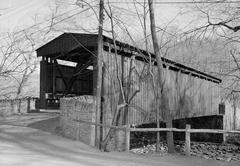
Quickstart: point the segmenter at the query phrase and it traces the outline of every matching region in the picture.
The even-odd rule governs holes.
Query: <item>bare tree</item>
[[[170,110],[165,109],[163,108],[163,104],[167,105],[168,103],[167,101],[163,102],[164,97],[164,93],[162,93],[163,85],[164,85],[163,80],[163,64],[162,62],[160,49],[158,43],[157,35],[156,33],[155,16],[153,6],[153,2],[152,0],[148,0],[150,16],[150,22],[151,32],[153,44],[154,51],[156,58],[158,70],[158,87],[162,87],[160,88],[158,88],[157,95],[157,103],[159,103],[157,107],[157,124],[158,122],[159,123],[159,116],[160,109],[162,108],[166,116],[167,126],[167,127],[171,128],[172,126],[172,119],[171,115]],[[168,131],[167,136],[168,150],[170,153],[174,152],[173,137],[173,133]],[[164,108],[169,108],[168,106]],[[158,126],[159,128],[159,124]]]
[[[194,25],[190,25],[188,29],[182,35],[188,38],[197,39],[201,39],[204,43],[204,39],[209,39],[215,41],[221,41],[224,46],[223,50],[227,52],[225,56],[214,55],[212,62],[207,62],[211,65],[216,67],[214,68],[212,67],[211,73],[223,79],[222,90],[222,94],[225,99],[229,97],[233,93],[239,93],[239,57],[238,59],[239,51],[239,44],[240,38],[239,34],[240,26],[240,15],[239,8],[237,3],[221,3],[225,1],[219,1],[220,3],[208,3],[194,4],[190,11],[194,11],[196,14],[196,20],[193,22],[195,26],[194,28],[190,28]],[[200,63],[207,63],[200,60]]]
[[[27,82],[30,76],[35,70],[37,66],[36,59],[34,54],[35,50],[34,46],[35,46],[33,39],[25,32],[24,31],[20,37],[19,34],[13,33],[12,34],[8,33],[7,38],[6,38],[2,41],[1,50],[1,56],[0,73],[0,77],[2,81],[8,81],[16,82],[11,86],[4,87],[4,85],[1,89],[2,93],[1,92],[1,97],[6,98],[10,98],[8,97],[15,98],[19,98],[21,95],[22,89],[26,86],[26,82]]]

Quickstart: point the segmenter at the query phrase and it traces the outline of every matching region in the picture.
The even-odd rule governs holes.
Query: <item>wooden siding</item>
[[[138,124],[154,122],[156,115],[155,116],[156,107],[154,101],[154,91],[153,91],[151,78],[148,71],[148,64],[143,62],[126,57],[117,55],[117,58],[112,52],[105,52],[103,58],[104,62],[103,79],[103,94],[104,98],[103,109],[105,121],[109,123],[112,117],[112,115],[117,106],[120,92],[117,76],[117,71],[120,79],[122,79],[124,85],[126,85],[132,60],[133,66],[133,72],[131,76],[131,88],[129,92],[132,95],[136,90],[140,90],[132,100],[128,109],[129,118],[128,120],[130,124]],[[175,119],[180,118],[193,117],[209,115],[218,115],[218,106],[220,99],[219,89],[218,84],[202,79],[185,74],[180,71],[178,72],[164,68],[164,77],[165,83],[164,88],[164,92],[167,96],[164,102],[169,102],[170,109],[171,113]],[[153,73],[157,77],[157,69],[155,65]],[[160,117],[163,117],[162,112]]]
[[[224,123],[224,129],[227,130],[240,130],[240,110],[237,106],[236,109],[236,114],[234,118],[234,108],[233,104],[227,101],[225,103],[225,108]],[[235,127],[234,124],[234,120],[235,122]],[[234,119],[235,117],[235,121]]]

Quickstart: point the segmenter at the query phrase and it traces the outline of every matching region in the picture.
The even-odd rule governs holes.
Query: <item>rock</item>
[[[225,160],[228,162],[230,162],[232,158],[233,157],[229,157]]]
[[[235,161],[240,161],[240,148],[235,145],[224,144],[208,143],[203,143],[191,142],[191,149],[190,151],[192,156],[196,156],[201,157],[206,159],[219,160],[228,162]],[[137,148],[133,148],[131,151],[134,153],[141,154],[155,154],[156,152],[156,144],[148,144],[148,145]],[[185,148],[184,142],[177,141],[176,140],[175,145],[176,152],[183,154],[184,154]],[[161,143],[159,148],[160,154],[166,154],[168,150],[167,147],[166,143]]]

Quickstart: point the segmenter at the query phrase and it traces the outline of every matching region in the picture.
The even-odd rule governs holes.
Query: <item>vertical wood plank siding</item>
[[[167,94],[167,98],[166,102],[169,102],[170,110],[174,118],[181,118],[211,115],[218,115],[219,93],[218,84],[206,80],[191,76],[191,74],[186,74],[164,68],[164,75],[165,81],[163,93]],[[128,120],[130,124],[138,124],[155,122],[155,116],[156,106],[154,102],[154,91],[153,91],[151,78],[148,71],[148,64],[143,62],[144,61],[133,60],[133,65],[134,71],[131,77],[131,88],[129,93],[132,95],[136,90],[140,90],[130,103],[128,115]],[[103,89],[104,102],[103,107],[103,111],[106,112],[105,117],[105,122],[110,123],[118,102],[120,90],[117,75],[117,69],[120,80],[122,72],[124,73],[123,79],[124,85],[126,85],[130,68],[131,58],[118,55],[116,58],[113,53],[105,51],[103,58],[104,64]],[[157,77],[157,69],[155,65],[153,73]],[[124,59],[123,72],[122,69],[122,57]],[[163,117],[162,112],[160,117]]]

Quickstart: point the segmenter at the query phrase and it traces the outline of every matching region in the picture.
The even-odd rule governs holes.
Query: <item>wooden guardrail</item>
[[[191,129],[191,126],[187,124],[185,129],[169,128],[131,128],[130,125],[116,126],[102,124],[98,124],[93,122],[84,121],[84,120],[75,119],[74,121],[76,121],[82,123],[86,123],[86,124],[99,126],[107,128],[113,128],[117,130],[124,130],[126,134],[125,141],[125,150],[128,152],[130,149],[130,132],[156,132],[160,131],[171,132],[185,132],[185,154],[188,156],[190,156],[190,147],[191,141],[190,137],[191,133],[220,133],[225,134],[229,133],[234,134],[240,134],[240,131],[232,130],[227,130],[209,129]]]
[[[92,125],[103,127],[108,128],[112,128],[120,130],[126,130],[126,126],[125,125],[123,126],[115,126],[111,125],[101,124],[93,122],[86,121],[78,119],[74,119],[74,121],[87,124]]]
[[[209,129],[191,129],[191,126],[187,124],[185,129],[169,128],[130,128],[126,129],[126,132],[132,132],[136,131],[141,132],[155,132],[159,131],[174,132],[185,132],[185,154],[188,156],[190,156],[190,146],[191,142],[190,137],[191,133],[220,133],[225,134],[229,133],[236,134],[240,134],[240,131],[227,130]],[[126,148],[127,152],[129,150],[130,139],[128,140],[126,139]]]

